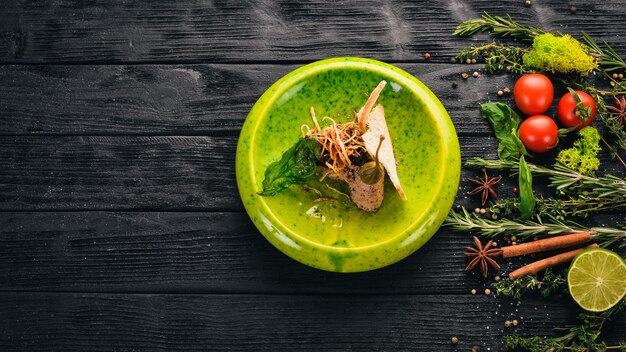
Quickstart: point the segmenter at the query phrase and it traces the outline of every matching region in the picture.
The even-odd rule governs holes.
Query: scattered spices
[[[499,264],[492,258],[498,257],[502,255],[502,249],[493,248],[493,242],[491,239],[483,248],[483,246],[479,239],[473,235],[474,247],[466,247],[465,257],[472,258],[465,270],[467,271],[472,270],[478,266],[484,278],[487,278],[489,267],[490,266],[496,270],[500,269]]]
[[[516,241],[517,239],[518,238],[514,235],[513,235],[510,237],[511,241]]]
[[[462,73],[462,75],[461,75],[463,79],[466,79],[470,76],[466,73]]]
[[[470,291],[472,295],[475,295],[477,293],[476,289],[473,289]]]
[[[429,53],[425,53],[424,56],[424,57],[427,61],[429,59],[431,55]]]
[[[473,61],[469,58],[467,58],[466,61],[467,64],[471,64],[472,62]]]
[[[473,77],[476,78],[478,78],[480,75],[480,73],[476,71],[473,72]]]
[[[504,94],[509,95],[511,92],[510,88],[506,87],[503,89],[503,92]]]
[[[499,199],[493,187],[503,178],[500,176],[489,178],[485,169],[483,169],[483,178],[475,179],[469,179],[467,180],[476,186],[476,188],[468,193],[471,196],[481,193],[481,202],[483,206],[486,204],[488,199],[495,200]]]
[[[477,63],[477,61],[474,57],[473,59],[472,57],[471,62],[473,64]]]
[[[459,341],[458,337],[454,336],[451,339],[452,344],[457,344]]]
[[[576,6],[571,6],[570,9],[570,13],[574,14],[578,11],[577,10]]]
[[[482,208],[480,210],[480,214],[483,215],[486,213],[486,209]]]
[[[477,214],[480,214],[480,210],[482,209],[479,208],[475,208],[474,212]]]
[[[623,79],[624,77],[625,76],[621,73],[619,73],[618,76],[619,79]]]
[[[504,94],[502,90],[499,90],[497,93],[498,96],[503,96]]]
[[[492,214],[491,217],[492,220],[497,220],[498,218],[499,217],[495,214]]]
[[[513,187],[512,192],[513,190],[513,193],[517,194],[519,192],[519,188],[517,187]]]
[[[518,321],[517,320],[513,320],[512,322],[513,326],[517,326],[518,325]]]
[[[479,347],[477,346],[473,346],[471,350],[473,352],[479,352]]]
[[[455,59],[454,57],[450,59],[450,62],[454,64],[455,63],[457,62],[456,57]]]
[[[491,290],[489,289],[485,289],[485,295],[490,295],[491,294]]]
[[[517,244],[517,242],[515,241],[511,241],[511,245],[514,246],[518,245]]]
[[[511,326],[511,321],[507,320],[506,320],[504,325],[506,326],[504,327],[508,327],[507,328]]]
[[[496,275],[494,279],[496,282],[500,281],[501,278],[500,277]]]
[[[617,73],[613,73],[612,76],[613,79],[617,79],[618,78],[618,74]]]
[[[524,4],[526,7],[530,7],[532,5],[532,1],[530,0],[526,0],[524,3]]]

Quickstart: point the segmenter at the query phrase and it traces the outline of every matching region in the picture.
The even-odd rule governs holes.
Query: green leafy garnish
[[[600,143],[601,138],[599,132],[593,127],[589,126],[582,129],[578,132],[580,138],[574,142],[573,147],[571,148],[560,151],[556,159],[561,164],[584,175],[591,175],[598,169],[600,162],[597,156],[598,152],[601,150]]]
[[[493,129],[495,135],[499,142],[498,151],[498,155],[501,160],[518,160],[521,155],[528,155],[527,151],[518,136],[517,129],[522,119],[510,107],[505,104],[499,103],[486,103],[481,105],[481,113],[490,123]]]
[[[536,203],[535,197],[533,193],[532,186],[533,179],[532,174],[523,156],[521,156],[519,162],[519,173],[518,177],[520,197],[520,202],[519,207],[521,214],[521,219],[529,219],[533,214]]]
[[[263,181],[263,191],[258,193],[263,196],[273,196],[289,187],[291,184],[302,184],[308,181],[311,177],[315,175],[317,168],[317,163],[321,154],[321,145],[314,139],[301,138],[283,154],[280,160],[269,165],[265,172],[265,177]]]

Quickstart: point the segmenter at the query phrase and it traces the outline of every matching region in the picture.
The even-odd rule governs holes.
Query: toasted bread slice
[[[387,172],[392,183],[403,200],[407,199],[405,192],[403,190],[398,177],[395,158],[388,128],[386,122],[382,105],[378,104],[370,113],[366,122],[368,129],[362,136],[364,143],[366,149],[372,158],[375,158],[377,148],[380,142],[380,135],[385,136],[378,154],[378,159]]]

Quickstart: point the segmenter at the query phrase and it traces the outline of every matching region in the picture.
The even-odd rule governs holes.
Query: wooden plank
[[[551,299],[529,298],[520,303],[510,302],[496,302],[493,298],[482,295],[473,296],[443,295],[412,296],[402,295],[362,296],[349,295],[334,296],[214,295],[167,295],[2,293],[0,303],[0,312],[3,317],[0,323],[0,345],[3,351],[48,350],[77,351],[128,351],[139,350],[162,351],[295,351],[326,350],[399,351],[468,350],[477,345],[481,351],[504,351],[501,341],[503,335],[516,331],[524,335],[557,336],[552,327],[574,323],[577,310],[571,302],[555,297]],[[604,339],[612,344],[626,335],[626,314],[621,314],[606,325]],[[505,329],[503,321],[514,318],[520,322],[517,328]],[[453,347],[450,342],[451,335],[459,338],[459,344]]]
[[[430,52],[432,61],[445,62],[462,48],[468,45],[469,40],[455,40],[450,36],[456,25],[464,20],[477,17],[484,11],[499,15],[510,14],[519,21],[549,30],[577,33],[584,30],[600,40],[609,40],[619,52],[626,53],[626,46],[621,39],[625,33],[620,20],[626,16],[626,11],[621,0],[602,1],[595,4],[578,4],[578,13],[569,13],[570,5],[557,0],[535,2],[529,9],[520,2],[495,2],[489,0],[416,2],[407,0],[327,2],[319,0],[304,2],[289,0],[272,0],[241,2],[188,0],[183,7],[176,2],[143,0],[134,2],[119,0],[109,1],[105,4],[79,3],[69,0],[56,0],[38,4],[25,0],[11,0],[0,3],[0,62],[10,63],[73,62],[131,62],[265,61],[284,60],[307,61],[334,56],[364,56],[395,61],[423,61],[423,53]]]
[[[174,66],[167,65],[98,66],[0,66],[0,83],[5,89],[0,97],[0,135],[25,134],[70,134],[75,135],[98,134],[177,134],[236,135],[253,104],[270,85],[300,65],[196,65]],[[477,103],[495,99],[497,90],[506,86],[513,87],[514,81],[505,75],[484,75],[479,79],[462,80],[461,73],[479,69],[480,65],[423,64],[404,64],[398,65],[416,76],[429,86],[445,105],[459,133],[483,134],[490,133],[490,128],[480,115]],[[512,102],[512,96],[498,101]],[[453,81],[459,85],[459,89],[452,89]]]
[[[62,137],[56,136],[0,136],[0,198],[0,210],[160,210],[243,211],[236,185],[234,165],[237,137],[233,136],[210,137],[206,136],[79,136]],[[497,146],[494,137],[482,137],[468,136],[460,138],[463,159],[475,156],[495,159]],[[607,155],[602,156],[603,167],[618,175],[623,175],[618,163],[607,161]],[[476,175],[475,171],[463,170],[463,179]],[[542,157],[545,161],[552,162],[555,153]]]
[[[454,233],[442,228],[425,247],[397,264],[371,272],[355,274],[341,274],[325,272],[307,267],[289,258],[270,245],[254,227],[245,213],[125,212],[1,212],[0,217],[0,291],[28,290],[93,292],[246,293],[305,293],[309,294],[330,293],[408,293],[427,294],[436,292],[466,294],[473,288],[481,291],[490,286],[490,282],[484,282],[477,273],[463,272],[467,259],[461,254],[471,241],[468,233]],[[623,214],[595,216],[588,220],[592,223],[613,226],[623,221]],[[501,261],[503,265],[502,276],[534,258],[523,258],[515,261]]]

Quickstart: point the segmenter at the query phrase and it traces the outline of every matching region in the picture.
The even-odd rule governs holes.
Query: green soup
[[[290,73],[275,84],[260,98],[248,116],[240,136],[237,153],[237,181],[246,210],[257,227],[271,243],[286,254],[303,263],[320,269],[342,272],[364,271],[382,267],[402,259],[420,247],[436,232],[452,205],[459,182],[460,158],[458,140],[449,117],[434,95],[414,77],[395,67],[372,60],[349,58],[339,58],[313,63]],[[325,115],[340,123],[354,119],[354,113],[365,103],[368,93],[383,79],[388,82],[378,101],[384,108],[398,166],[399,177],[408,199],[403,202],[387,178],[383,206],[375,213],[365,213],[346,201],[331,201],[313,202],[319,196],[301,186],[295,185],[273,197],[258,196],[267,166],[281,157],[282,153],[302,137],[301,126],[312,125],[309,109],[314,106],[321,127],[332,122],[322,119]]]

